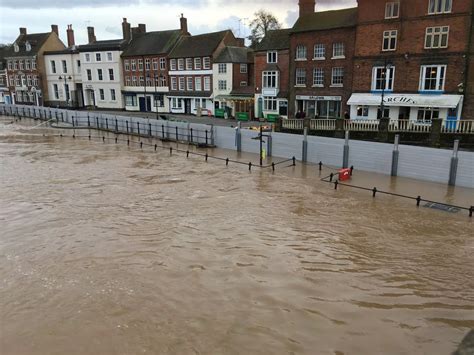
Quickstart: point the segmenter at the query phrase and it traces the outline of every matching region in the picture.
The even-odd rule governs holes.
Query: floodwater
[[[254,170],[250,173],[246,167],[193,158],[145,149],[93,140],[42,136],[52,130],[33,128],[22,123],[8,125],[4,119],[0,121],[0,354],[403,354],[450,354],[474,324],[474,226],[466,213],[453,214],[414,206],[414,202],[388,197],[372,199],[369,192],[336,190],[303,172],[301,167],[282,167],[275,172]]]

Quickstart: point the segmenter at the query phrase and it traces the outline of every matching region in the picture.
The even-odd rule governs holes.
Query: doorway
[[[398,119],[401,120],[409,120],[411,111],[411,107],[400,107],[399,115]]]
[[[191,114],[191,99],[184,99],[185,103],[185,114]]]

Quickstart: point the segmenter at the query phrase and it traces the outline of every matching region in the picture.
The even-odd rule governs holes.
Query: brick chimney
[[[188,30],[187,17],[186,19],[182,13],[181,15],[180,22],[180,26],[182,34],[188,34]]]
[[[310,14],[315,12],[315,7],[316,1],[314,0],[299,0],[299,17],[301,17],[305,15]]]
[[[96,42],[96,37],[94,31],[94,27],[87,27],[88,35],[88,43],[90,44]]]
[[[126,42],[129,42],[131,38],[131,25],[127,22],[127,18],[123,18],[122,26],[123,38]]]
[[[51,27],[51,31],[54,32],[59,36],[59,34],[58,25],[52,24]]]
[[[146,24],[138,24],[139,33],[146,33]]]
[[[27,28],[21,27],[19,29],[20,35],[27,35]]]
[[[71,47],[75,45],[74,30],[73,32],[72,26],[70,23],[67,28],[67,39],[68,47]]]

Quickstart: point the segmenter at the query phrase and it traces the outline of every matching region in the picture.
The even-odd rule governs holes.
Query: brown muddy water
[[[451,214],[413,206],[413,202],[388,197],[373,200],[369,195],[347,190],[336,191],[316,178],[307,177],[300,167],[250,172],[244,167],[177,156],[170,157],[169,152],[133,149],[125,145],[67,138],[42,137],[51,131],[0,122],[0,354],[421,354],[450,354],[470,328],[474,328],[474,227],[466,214]]]

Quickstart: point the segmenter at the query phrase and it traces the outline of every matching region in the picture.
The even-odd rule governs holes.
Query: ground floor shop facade
[[[258,118],[263,118],[272,120],[276,117],[288,118],[288,100],[286,95],[268,95],[262,94],[255,94],[255,116]]]
[[[121,86],[114,84],[99,84],[95,85],[87,84],[83,86],[83,94],[84,106],[89,107],[95,108],[114,109],[122,109],[124,108],[122,95],[121,90]]]
[[[253,96],[245,96],[223,95],[218,95],[214,100],[215,116],[221,118],[235,118],[241,120],[251,120],[255,118],[254,109],[254,105],[255,105]]]
[[[169,113],[169,101],[166,96],[167,92],[154,92],[148,93],[128,91],[123,91],[124,101],[126,111],[145,112]]]
[[[210,97],[203,97],[181,96],[168,96],[166,99],[168,100],[169,110],[170,113],[179,114],[187,114],[201,116],[214,116],[214,100]]]
[[[359,119],[376,120],[383,116],[389,117],[393,120],[407,120],[413,122],[426,123],[430,123],[432,119],[442,119],[446,121],[456,121],[462,118],[463,95],[449,95],[439,94],[435,95],[417,94],[387,94],[382,96],[382,94],[358,93],[352,95],[348,102],[350,109],[350,119]],[[382,111],[382,99],[383,101],[383,114]]]
[[[300,95],[296,95],[295,100],[295,117],[298,118],[305,118],[303,117],[312,118],[325,119],[338,118],[342,117],[342,96],[318,96]]]

